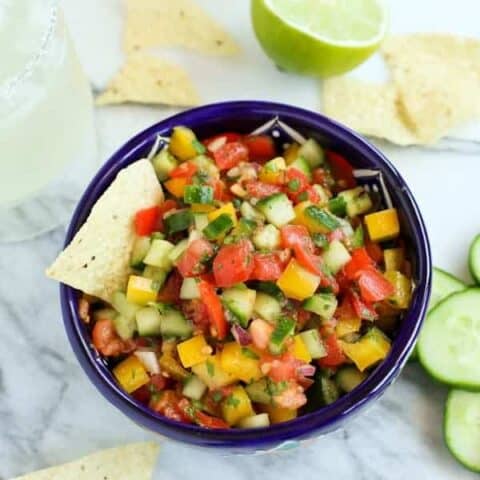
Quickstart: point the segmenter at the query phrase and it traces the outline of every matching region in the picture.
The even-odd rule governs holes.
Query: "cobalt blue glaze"
[[[299,441],[325,434],[336,429],[380,396],[399,374],[412,350],[426,311],[431,287],[431,255],[426,229],[417,205],[403,178],[381,152],[363,138],[344,126],[316,113],[287,105],[255,101],[238,101],[209,105],[184,112],[156,124],[131,139],[108,160],[88,186],[75,211],[66,235],[65,244],[69,243],[86,218],[97,199],[113,180],[120,169],[149,153],[157,134],[168,136],[173,126],[180,124],[190,127],[202,138],[224,131],[249,132],[276,116],[307,137],[315,137],[324,146],[345,155],[356,168],[370,168],[382,171],[394,204],[399,210],[404,234],[410,247],[415,285],[411,307],[405,316],[389,355],[360,386],[331,405],[288,422],[254,430],[207,430],[193,425],[181,424],[156,414],[134,400],[119,388],[102,360],[91,346],[89,337],[77,311],[77,291],[65,285],[60,286],[62,313],[67,335],[80,364],[93,383],[108,401],[139,425],[174,440],[205,447],[216,447],[230,452],[249,453],[289,448]]]

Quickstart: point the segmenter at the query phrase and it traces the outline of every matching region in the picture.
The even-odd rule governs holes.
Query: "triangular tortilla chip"
[[[11,480],[151,480],[158,453],[159,447],[156,443],[137,443],[101,451],[90,455],[73,462],[28,474]]]
[[[231,36],[226,32],[192,0],[127,0],[127,15],[125,31],[124,46],[126,53],[150,47],[177,46],[188,48],[209,55],[220,55],[224,56],[233,55],[239,53],[239,48]]]
[[[346,77],[339,77],[325,80],[322,87],[322,102],[323,112],[332,118],[365,135],[386,139],[400,145],[409,145],[419,143],[414,133],[405,123],[399,110],[397,102],[397,93],[395,88],[392,84],[383,85],[366,83],[358,80]]]
[[[144,54],[133,54],[128,57],[126,62],[109,84],[105,92],[101,93],[96,100],[97,105],[116,104],[130,102],[149,104],[160,104],[178,106],[194,106],[199,104],[198,95],[187,74],[181,67],[156,57]]]
[[[87,220],[77,233],[71,242],[46,271],[47,276],[78,289],[87,294],[95,296],[109,302],[114,292],[125,289],[130,269],[130,257],[135,237],[133,222],[136,211],[159,204],[163,201],[163,192],[150,161],[144,159],[136,162],[119,172],[116,178],[94,205]]]
[[[480,112],[480,41],[443,34],[416,34],[393,37],[386,39],[382,46],[382,53],[392,71],[393,79],[399,94],[400,104],[408,122],[423,143],[432,143],[442,137],[453,127],[472,118]]]

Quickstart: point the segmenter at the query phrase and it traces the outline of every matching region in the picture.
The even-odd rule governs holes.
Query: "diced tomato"
[[[342,364],[346,361],[346,358],[336,335],[324,328],[323,328],[321,332],[324,344],[327,354],[326,356],[319,359],[318,363],[321,368],[336,367]]]
[[[328,174],[325,169],[321,168],[316,168],[318,169],[313,170],[312,174],[313,182],[320,185],[324,187],[328,187]]]
[[[247,162],[249,159],[249,155],[247,147],[243,144],[239,142],[230,142],[232,143],[227,143],[214,152],[213,151],[213,156],[216,163],[220,170],[224,170],[232,168],[239,164],[241,162]]]
[[[285,183],[287,188],[287,192],[294,195],[297,195],[302,192],[308,187],[309,183],[308,177],[304,173],[299,170],[295,168],[288,168],[285,174]]]
[[[166,281],[165,284],[158,294],[156,299],[161,302],[168,303],[178,303],[179,299],[180,291],[183,279],[179,272],[175,269],[169,276]]]
[[[296,310],[297,327],[298,329],[302,329],[310,319],[312,315],[312,313],[308,311],[305,310],[299,306],[298,306]]]
[[[367,303],[361,300],[358,294],[352,290],[348,290],[347,297],[351,303],[353,309],[358,317],[366,320],[373,321],[379,316],[373,307]]]
[[[214,190],[214,199],[223,202],[228,202],[232,200],[233,196],[229,191],[223,180],[213,179],[210,183]]]
[[[173,390],[165,390],[158,396],[152,397],[150,404],[150,408],[168,418],[181,422],[188,423],[192,422],[190,416],[185,413],[179,405],[182,400],[182,396]]]
[[[151,394],[148,385],[143,385],[143,386],[136,390],[131,394],[134,399],[143,404],[147,404],[150,400]]]
[[[281,233],[282,245],[287,248],[292,248],[299,263],[313,273],[318,275],[322,275],[321,264],[321,258],[314,254],[314,245],[308,231],[304,225],[287,225],[281,228]]]
[[[187,319],[189,319],[193,324],[195,328],[195,331],[204,334],[208,333],[210,324],[208,311],[204,303],[199,299],[194,299],[192,300],[186,300],[182,302],[182,310]]]
[[[172,170],[169,175],[173,178],[177,178],[182,177],[190,179],[198,170],[198,169],[197,165],[192,162],[183,162],[177,167]]]
[[[349,280],[355,280],[357,276],[360,271],[368,268],[374,266],[374,262],[364,247],[360,247],[355,249],[351,252],[351,258],[344,268],[344,272],[346,276]]]
[[[220,287],[230,287],[236,284],[247,281],[250,277],[254,268],[253,255],[253,247],[249,239],[243,239],[237,243],[223,246],[218,253],[213,262],[213,272],[215,279],[216,285]]]
[[[154,206],[149,208],[143,209],[137,212],[135,216],[135,231],[138,236],[147,236],[151,234],[155,229],[160,213],[158,206]]]
[[[275,357],[266,361],[262,361],[262,365],[268,364],[268,370],[267,375],[272,381],[277,382],[294,380],[298,377],[297,372],[299,366],[303,363],[297,359],[288,352],[279,357]]]
[[[335,312],[335,318],[340,319],[349,319],[356,318],[356,313],[353,308],[352,304],[349,298],[345,297],[337,308]]]
[[[378,302],[384,300],[390,296],[395,292],[394,286],[377,270],[373,267],[360,271],[357,279],[361,297],[367,302]]]
[[[159,214],[155,230],[157,231],[161,231],[161,233],[164,229],[164,227],[163,220],[166,213],[179,207],[176,201],[172,199],[167,199],[158,207],[159,209]]]
[[[222,134],[216,135],[207,139],[202,141],[203,144],[207,149],[210,153],[212,153],[227,143],[236,142],[241,141],[241,135],[237,133],[231,132],[227,132]]]
[[[250,159],[253,161],[263,162],[271,159],[276,156],[276,150],[275,145],[272,138],[268,135],[251,135],[243,138],[243,142],[248,150]]]
[[[278,185],[269,184],[259,181],[250,181],[245,184],[246,190],[249,196],[259,199],[278,193],[282,191],[282,187]]]
[[[377,263],[381,263],[383,260],[383,251],[381,247],[377,243],[369,241],[368,240],[365,244],[365,246],[366,250],[373,260]]]
[[[155,391],[159,391],[164,390],[167,384],[167,378],[160,374],[155,374],[151,376],[151,378],[150,383],[153,388]]]
[[[250,279],[264,281],[277,281],[285,268],[285,264],[280,257],[278,253],[255,253],[253,256],[254,267]]]
[[[220,299],[216,292],[214,287],[209,283],[203,280],[200,280],[198,285],[200,297],[206,308],[210,321],[210,327],[212,335],[222,341],[226,336],[228,332],[228,326]]]
[[[356,182],[355,178],[353,174],[353,168],[347,160],[341,155],[337,153],[331,151],[327,151],[327,159],[332,171],[334,177],[336,181],[338,186],[342,189],[348,189],[356,187]]]
[[[177,263],[178,270],[183,277],[190,277],[195,276],[201,273],[205,270],[205,263],[214,255],[214,247],[205,239],[201,238],[193,241],[188,245],[187,249],[183,254]]]
[[[316,189],[312,186],[308,186],[303,193],[304,196],[306,196],[305,200],[314,203],[319,203],[321,199],[320,195],[319,194]]]
[[[198,409],[195,413],[195,420],[197,424],[205,428],[212,429],[229,429],[230,427],[225,421],[217,417],[212,416],[204,413]]]

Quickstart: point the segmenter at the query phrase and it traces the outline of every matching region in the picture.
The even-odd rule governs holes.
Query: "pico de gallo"
[[[357,184],[349,160],[335,152],[325,150],[312,137],[301,145],[294,143],[280,148],[269,135],[246,135],[230,132],[200,140],[189,127],[174,127],[169,144],[151,160],[166,197],[162,203],[137,212],[134,223],[136,238],[131,257],[131,272],[126,290],[114,293],[111,305],[83,298],[80,303],[80,314],[88,322],[93,346],[105,358],[120,387],[154,411],[171,419],[213,429],[264,427],[288,420],[330,404],[359,385],[373,368],[387,356],[399,321],[410,302],[412,285],[409,262],[396,209],[382,209],[380,199]]]

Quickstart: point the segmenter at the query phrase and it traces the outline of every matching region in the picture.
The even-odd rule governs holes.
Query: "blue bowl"
[[[314,137],[324,146],[346,156],[356,168],[380,170],[393,202],[400,213],[401,227],[411,255],[415,286],[411,307],[405,315],[388,357],[377,367],[361,385],[332,404],[293,420],[261,429],[209,430],[193,425],[183,424],[166,418],[153,412],[120,389],[109,370],[91,345],[88,332],[78,314],[78,291],[65,285],[61,285],[60,294],[63,318],[69,340],[80,364],[92,382],[107,400],[137,424],[151,431],[174,440],[204,447],[213,447],[231,452],[249,453],[291,448],[300,441],[319,436],[335,430],[380,396],[396,378],[405,364],[413,347],[426,312],[431,286],[431,254],[426,229],[417,205],[405,181],[381,152],[363,138],[344,126],[316,113],[283,104],[253,101],[239,101],[214,104],[186,111],[154,125],[132,138],[109,159],[89,184],[75,211],[67,232],[65,244],[69,243],[88,215],[92,207],[120,170],[140,158],[147,156],[158,135],[168,136],[175,125],[181,124],[190,127],[202,138],[224,131],[248,132],[276,117],[307,137]]]

